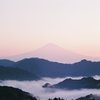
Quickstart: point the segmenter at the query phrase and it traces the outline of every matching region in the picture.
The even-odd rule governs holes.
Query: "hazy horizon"
[[[94,57],[80,54],[73,52],[69,50],[67,50],[62,47],[55,44],[50,43],[46,45],[35,50],[28,52],[26,52],[21,54],[5,57],[0,57],[0,59],[6,59],[14,61],[19,61],[23,59],[27,59],[28,57],[28,59],[32,58],[36,58],[48,60],[54,62],[65,63],[69,64],[67,63],[73,63],[80,62],[80,61],[85,59],[89,61],[96,61],[96,62],[100,61],[100,57]]]

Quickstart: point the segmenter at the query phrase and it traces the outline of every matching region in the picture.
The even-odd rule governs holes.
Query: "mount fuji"
[[[30,52],[14,56],[10,57],[7,57],[7,59],[18,61],[16,60],[20,60],[24,58],[41,58],[56,62],[67,63],[72,63],[77,62],[85,58],[86,59],[92,60],[90,59],[94,60],[93,57],[90,57],[78,54],[65,49],[57,45],[49,43],[49,44],[46,45],[36,50],[34,50]]]

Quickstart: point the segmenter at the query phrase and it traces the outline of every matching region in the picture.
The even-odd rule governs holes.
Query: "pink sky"
[[[15,55],[31,51],[50,43],[56,44],[64,48],[83,55],[87,55],[97,57],[95,56],[100,57],[100,6],[100,0],[8,0],[0,0],[0,55],[1,57]]]

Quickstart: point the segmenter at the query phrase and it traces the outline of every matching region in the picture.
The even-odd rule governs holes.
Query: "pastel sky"
[[[100,0],[0,0],[0,56],[9,56],[31,51],[43,46],[49,43],[53,43],[58,45],[64,48],[72,51],[78,53],[86,55],[95,56],[99,56],[100,58]]]

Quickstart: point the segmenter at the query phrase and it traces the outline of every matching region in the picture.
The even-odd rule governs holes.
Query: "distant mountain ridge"
[[[39,76],[46,77],[59,77],[74,76],[89,76],[100,75],[100,62],[93,62],[85,60],[83,60],[79,62],[72,64],[64,64],[55,62],[51,62],[46,60],[36,58],[32,58],[30,59],[26,59],[19,61],[16,63],[15,62],[15,66],[20,68],[25,69],[31,72],[38,73],[41,75]]]
[[[38,75],[42,77],[60,77],[73,76],[71,77],[76,76],[89,76],[100,75],[100,62],[94,62],[85,60],[85,59],[80,61],[80,62],[75,63],[71,64],[65,64],[61,63],[53,62],[47,60],[36,58],[30,58],[28,59],[24,59],[17,62],[13,62],[15,63],[11,66],[9,67],[14,67],[25,70],[31,73]]]
[[[0,66],[14,66],[12,65],[16,62],[6,59],[0,59]]]

